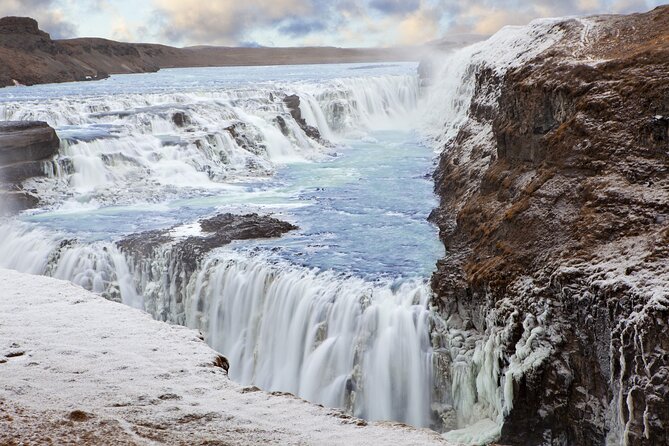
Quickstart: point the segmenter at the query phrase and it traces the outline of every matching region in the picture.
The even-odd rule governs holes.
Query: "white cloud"
[[[207,2],[199,0],[155,0],[156,9],[164,21],[163,35],[176,42],[232,44],[244,39],[245,34],[255,27],[264,26],[270,26],[284,19],[301,16],[311,12],[311,3],[304,0],[274,0],[270,1],[256,0],[224,0]]]
[[[475,33],[492,34],[505,25],[519,25],[540,17],[642,11],[661,4],[662,0],[390,0],[154,0],[143,2],[124,0],[0,0],[0,15],[26,15],[39,19],[41,27],[57,37],[72,37],[76,31],[75,22],[87,34],[123,40],[148,40],[180,45],[205,44],[237,45],[242,42],[256,42],[263,45],[294,46],[309,44],[344,46],[384,46],[415,44],[434,39],[448,33]]]

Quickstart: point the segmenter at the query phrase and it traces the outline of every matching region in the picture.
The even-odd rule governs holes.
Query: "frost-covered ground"
[[[333,410],[310,404],[291,395],[275,395],[237,385],[228,379],[224,370],[214,365],[217,354],[201,340],[197,331],[154,321],[148,314],[104,299],[67,282],[0,269],[0,412],[0,444],[190,444],[227,445],[273,444],[328,445],[416,445],[447,444],[436,432],[412,428],[398,423],[368,423]]]

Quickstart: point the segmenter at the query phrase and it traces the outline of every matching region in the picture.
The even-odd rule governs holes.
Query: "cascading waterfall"
[[[0,265],[65,279],[104,296],[147,311],[158,319],[201,329],[210,345],[227,356],[231,363],[230,377],[241,383],[257,385],[264,389],[290,392],[326,406],[345,408],[357,416],[373,420],[399,420],[419,426],[431,425],[432,361],[428,284],[423,280],[392,282],[384,280],[374,282],[296,266],[259,254],[221,250],[204,261],[194,273],[189,273],[170,244],[158,247],[152,256],[140,259],[123,254],[113,242],[81,243],[25,226],[1,226],[0,250],[11,255],[0,259]],[[31,243],[31,257],[27,259],[21,254],[26,242]]]
[[[478,333],[451,319],[444,321],[428,312],[429,286],[425,280],[367,280],[336,272],[322,272],[291,264],[265,253],[226,248],[213,251],[196,267],[183,265],[168,242],[143,259],[122,253],[112,240],[92,241],[14,221],[0,228],[0,266],[67,279],[108,297],[148,311],[153,317],[201,329],[212,346],[230,357],[232,378],[268,389],[292,392],[318,403],[345,408],[368,419],[393,419],[421,426],[440,426],[452,429],[447,438],[465,442],[484,442],[497,438],[503,417],[512,404],[509,373],[522,373],[528,352],[517,351],[518,365],[512,370],[498,370],[502,331]],[[507,28],[487,41],[452,53],[434,73],[435,81],[421,98],[416,75],[337,78],[316,82],[273,83],[223,88],[215,83],[174,94],[179,84],[148,92],[104,91],[103,95],[55,97],[0,102],[0,116],[6,119],[41,119],[55,126],[65,142],[50,179],[30,183],[49,204],[122,205],[222,193],[242,178],[265,179],[282,164],[323,159],[333,151],[331,144],[351,136],[361,139],[368,129],[416,128],[419,114],[423,132],[442,150],[468,122],[468,112],[475,95],[475,75],[485,66],[499,75],[546,49],[559,37],[548,20],[523,28]],[[307,125],[318,130],[321,139],[312,137],[292,116],[282,98],[294,93],[300,97],[299,111]],[[492,130],[484,125],[476,128],[482,144],[489,142]],[[527,321],[525,335],[529,341],[542,323]],[[495,91],[476,101],[494,107]],[[438,347],[440,360],[435,360],[432,344]],[[435,361],[443,367],[435,376]],[[26,245],[32,248],[29,256],[24,255]]]
[[[328,406],[349,408],[357,416],[375,420],[400,420],[416,425],[425,425],[430,418],[431,370],[431,348],[429,335],[428,288],[423,282],[410,282],[395,286],[387,283],[371,283],[355,278],[342,278],[330,273],[318,274],[314,271],[256,258],[247,258],[235,254],[209,260],[188,284],[190,291],[186,301],[187,325],[202,329],[211,345],[227,354],[232,363],[231,376],[242,383],[254,383],[265,389],[287,391]]]
[[[476,93],[477,106],[495,107],[499,92],[494,89],[484,92],[476,92],[476,77],[485,69],[491,70],[492,74],[501,78],[509,70],[519,66],[546,50],[561,38],[562,30],[553,28],[561,19],[539,19],[526,26],[506,26],[488,39],[452,52],[446,56],[442,54],[433,56],[429,76],[434,79],[423,98],[421,122],[421,132],[435,140],[437,150],[441,150],[456,137],[458,132],[467,122],[472,101]],[[492,129],[486,128],[479,131],[489,133]]]
[[[7,120],[42,120],[57,128],[64,144],[51,170],[55,181],[31,184],[48,203],[56,203],[65,195],[76,194],[79,201],[95,200],[102,203],[134,203],[141,196],[152,201],[164,200],[174,188],[218,189],[223,183],[246,177],[262,178],[274,173],[277,166],[287,163],[323,159],[331,149],[324,141],[336,142],[341,135],[367,128],[393,127],[390,120],[406,122],[407,111],[415,108],[418,96],[418,85],[415,75],[352,79],[338,79],[316,84],[300,83],[261,85],[254,88],[218,88],[177,93],[118,94],[101,97],[59,97],[42,101],[0,102],[0,116]],[[290,114],[282,99],[289,94],[298,94],[301,99],[300,107],[307,124],[318,129],[323,140],[311,139]],[[128,184],[134,184],[134,192],[141,186],[142,193],[133,193]]]
[[[294,393],[312,401],[349,410],[355,415],[374,420],[397,420],[420,426],[432,426],[432,357],[428,285],[425,279],[364,279],[342,272],[324,271],[291,264],[268,253],[225,248],[214,251],[197,265],[182,264],[172,242],[159,245],[151,254],[141,258],[121,251],[112,238],[48,230],[33,222],[11,221],[0,227],[0,266],[66,279],[109,298],[150,312],[155,318],[200,329],[210,344],[231,359],[231,377],[242,383]],[[321,159],[332,151],[331,144],[352,135],[358,139],[369,129],[411,128],[407,112],[415,110],[420,93],[415,75],[325,80],[321,83],[294,83],[255,88],[211,89],[178,93],[141,93],[55,98],[44,101],[10,101],[0,104],[0,115],[7,119],[41,119],[57,127],[64,144],[54,164],[52,178],[31,183],[52,203],[79,210],[79,206],[103,207],[187,196],[190,188],[225,193],[233,181],[254,176],[261,179],[274,172],[281,164]],[[282,98],[293,93],[300,97],[300,111],[306,124],[317,129],[322,137],[314,140],[292,116]],[[25,246],[32,248],[26,257]]]

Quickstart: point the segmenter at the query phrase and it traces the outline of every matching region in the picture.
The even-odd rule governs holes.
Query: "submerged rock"
[[[182,128],[187,126],[191,124],[191,120],[189,116],[184,112],[182,111],[178,111],[173,114],[171,119],[174,124],[178,127]]]
[[[473,325],[460,331],[479,341],[476,354],[499,367],[495,384],[506,409],[500,443],[512,445],[536,445],[669,444],[669,219],[669,142],[666,117],[669,113],[669,6],[644,14],[558,21],[549,32],[562,36],[557,43],[532,60],[502,74],[491,65],[475,67],[476,84],[468,119],[443,152],[434,179],[442,202],[431,218],[438,224],[449,256],[440,261],[432,283],[444,320],[455,315]]]

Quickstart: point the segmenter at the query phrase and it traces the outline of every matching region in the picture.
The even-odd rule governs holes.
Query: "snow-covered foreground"
[[[437,433],[394,423],[368,423],[333,410],[310,404],[291,395],[275,395],[237,385],[228,379],[224,370],[213,364],[218,354],[201,340],[197,331],[156,321],[141,311],[109,301],[67,282],[0,269],[0,412],[0,444],[44,444],[210,444],[241,445],[260,444],[367,445],[414,445],[447,444]]]

